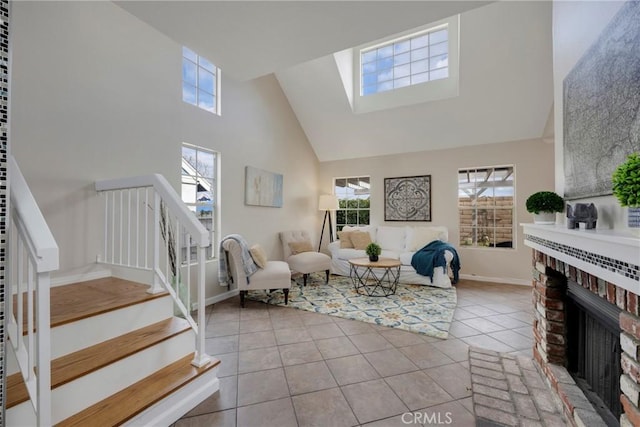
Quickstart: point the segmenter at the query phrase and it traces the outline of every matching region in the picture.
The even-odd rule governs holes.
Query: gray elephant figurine
[[[597,216],[597,209],[593,203],[585,204],[587,203],[576,203],[574,207],[568,204],[566,212],[567,220],[567,228],[572,229],[579,228],[579,223],[584,221],[586,229],[592,229],[596,228]]]

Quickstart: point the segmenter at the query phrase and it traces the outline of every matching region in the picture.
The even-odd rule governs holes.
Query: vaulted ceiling
[[[320,161],[334,160],[537,138],[543,136],[553,101],[551,19],[551,2],[543,1],[493,2],[481,1],[256,1],[123,1],[116,4],[182,45],[187,46],[216,63],[222,70],[225,79],[248,80],[274,72]],[[362,114],[353,113],[343,86],[333,53],[445,18],[459,13],[460,17],[460,66],[459,95],[452,98]]]

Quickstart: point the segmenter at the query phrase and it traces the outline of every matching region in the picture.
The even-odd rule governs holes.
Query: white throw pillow
[[[391,251],[400,252],[404,250],[405,244],[405,227],[401,227],[379,226],[377,232],[376,242],[380,245],[382,249],[391,250]]]
[[[427,245],[429,243],[435,240],[447,241],[447,231],[445,227],[407,227],[407,243],[406,250],[411,252],[416,251]]]

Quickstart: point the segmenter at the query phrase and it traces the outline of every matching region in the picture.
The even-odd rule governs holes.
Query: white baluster
[[[111,263],[115,263],[115,191],[110,193],[112,193],[112,200],[111,209],[112,213],[111,220]]]
[[[136,255],[136,267],[140,268],[139,259],[139,250],[140,243],[139,239],[140,222],[139,208],[140,204],[140,189],[136,189],[136,216],[135,214],[136,222],[136,243],[135,247]]]
[[[150,211],[149,198],[149,188],[145,188],[145,213],[144,218],[145,222],[144,229],[144,264],[145,268],[150,268],[148,263],[149,259],[148,253],[149,223],[148,219],[150,214],[149,209]],[[154,276],[155,274],[155,265],[154,267]]]
[[[34,336],[34,287],[33,266],[30,259],[28,260],[27,267],[27,328],[28,350],[28,376],[27,381],[31,381],[35,373],[34,366],[35,353]]]
[[[153,282],[151,287],[147,292],[154,294],[164,291],[159,277],[158,276],[160,260],[159,261],[160,241],[161,240],[160,233],[160,196],[154,191],[154,211],[153,216],[154,232],[152,245],[153,251],[153,261],[152,265],[153,275]]]
[[[122,265],[123,261],[123,217],[124,219],[123,210],[123,194],[124,190],[120,190],[119,193],[120,198],[119,205],[119,260],[119,264]]]
[[[24,256],[25,252],[22,237],[18,235],[18,263],[17,270],[18,268],[17,295],[17,348],[20,349],[23,345],[22,336],[23,338],[23,328],[24,314],[23,297],[24,263]]]
[[[104,195],[104,243],[103,258],[104,256],[103,262],[107,262],[108,252],[107,253],[108,247],[108,197],[109,193],[107,191]]]
[[[186,304],[187,306],[187,310],[190,312],[192,308],[191,307],[190,284],[191,272],[191,235],[185,231],[185,239],[187,247],[186,248],[186,259],[187,267],[186,280],[187,300]]]
[[[131,218],[132,214],[131,205],[131,189],[127,189],[127,246],[127,266],[131,266],[131,227]]]
[[[50,331],[50,273],[38,273],[37,284],[37,305],[38,311],[36,331],[38,335],[37,356],[38,375],[37,376],[37,388],[38,392],[37,403],[38,425],[43,426],[48,426],[52,425],[51,418],[51,373],[50,369],[51,351],[51,338],[50,333],[41,334],[39,331]]]
[[[174,246],[174,256],[176,272],[175,285],[176,296],[180,299],[179,290],[179,284],[181,279],[180,274],[181,267],[180,244],[181,226],[178,219],[176,217],[176,226],[175,228],[176,232]]]

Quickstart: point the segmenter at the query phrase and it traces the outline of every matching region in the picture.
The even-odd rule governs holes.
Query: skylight
[[[354,113],[359,114],[457,97],[459,93],[459,53],[460,15],[453,16],[358,46],[334,53],[334,57],[347,98]]]
[[[449,52],[448,41],[448,27],[446,26],[435,29],[421,32],[376,46],[360,50],[361,76],[361,96],[365,96],[394,89],[449,77],[448,56]]]

